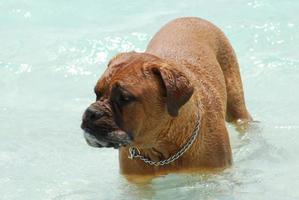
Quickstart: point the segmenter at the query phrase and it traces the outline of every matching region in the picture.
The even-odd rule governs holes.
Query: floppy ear
[[[163,84],[166,91],[166,100],[167,108],[168,112],[171,116],[176,117],[181,106],[182,106],[189,100],[193,93],[194,88],[193,87],[184,73],[181,72],[174,68],[170,68],[163,66],[161,67],[154,67],[153,66],[152,71],[162,79],[162,84]]]

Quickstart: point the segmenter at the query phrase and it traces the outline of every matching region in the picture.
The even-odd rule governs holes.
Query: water
[[[291,1],[265,0],[167,1],[115,1],[57,1],[17,0],[8,1],[0,0],[0,141],[0,200],[19,199],[42,200],[137,199],[219,199],[223,200],[264,199],[299,199],[299,158],[299,124],[298,117],[299,105],[298,101],[299,59],[298,49],[299,39],[299,2],[295,0]],[[229,125],[234,161],[234,166],[222,172],[210,174],[173,174],[157,178],[148,184],[131,184],[119,174],[117,150],[109,149],[97,149],[89,147],[84,141],[82,132],[79,127],[82,113],[86,106],[95,99],[92,88],[105,67],[108,60],[118,52],[131,50],[142,51],[153,34],[166,22],[179,16],[197,16],[210,20],[221,28],[229,38],[237,53],[241,68],[248,108],[255,119],[261,121],[252,126],[248,133],[243,135],[238,133]]]

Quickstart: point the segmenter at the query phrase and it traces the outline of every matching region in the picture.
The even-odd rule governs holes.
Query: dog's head
[[[112,147],[117,148],[121,146],[131,145],[152,146],[155,141],[155,133],[159,131],[163,124],[172,118],[177,116],[181,107],[189,100],[193,93],[193,88],[185,74],[177,69],[175,65],[157,57],[146,53],[140,53],[130,52],[120,54],[110,61],[106,70],[95,86],[96,101],[89,106],[84,113],[81,126],[85,133],[85,138],[88,144],[95,147]]]

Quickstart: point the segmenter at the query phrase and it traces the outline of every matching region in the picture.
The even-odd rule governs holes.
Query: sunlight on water
[[[55,1],[16,0],[12,1],[0,1],[0,92],[0,199],[8,200],[17,199],[49,199],[54,200],[95,199],[218,199],[226,200],[279,199],[299,199],[299,175],[297,170],[299,166],[299,120],[299,95],[298,91],[299,69],[298,45],[299,41],[299,20],[298,15],[299,5],[297,1],[248,0],[234,1],[230,0],[204,1],[138,1],[126,2],[117,0],[109,1],[77,1],[70,3],[66,1]],[[109,59],[119,52],[132,50],[143,51],[153,34],[166,22],[179,16],[197,16],[210,20],[221,28],[229,38],[237,53],[240,65],[248,107],[255,120],[259,121],[252,124],[248,132],[241,135],[228,123],[234,159],[234,166],[219,173],[203,174],[172,174],[154,179],[148,184],[131,184],[118,173],[118,152],[111,149],[94,149],[85,144],[80,126],[82,112],[95,98],[93,91],[94,84],[104,70]]]

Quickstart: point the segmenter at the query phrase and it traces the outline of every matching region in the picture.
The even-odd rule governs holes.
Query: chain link
[[[190,138],[182,148],[175,154],[164,160],[158,161],[153,161],[146,157],[141,155],[141,154],[138,148],[136,147],[131,147],[129,148],[129,152],[130,156],[128,158],[132,159],[137,158],[138,158],[147,164],[157,166],[161,166],[169,164],[173,162],[182,156],[192,145],[195,141],[198,135],[199,135],[199,131],[201,123],[201,120],[199,112],[197,115],[197,122],[194,129],[192,134]]]

